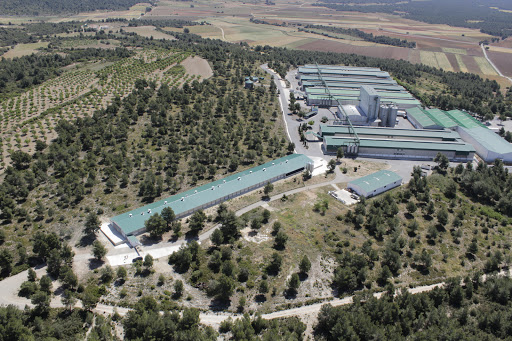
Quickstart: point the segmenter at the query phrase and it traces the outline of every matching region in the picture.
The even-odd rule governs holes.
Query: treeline
[[[321,34],[326,36],[334,38],[338,38],[336,34],[342,34],[360,38],[365,41],[394,46],[401,47],[412,48],[416,48],[416,42],[410,42],[406,40],[402,39],[394,38],[386,36],[375,36],[371,33],[367,33],[361,30],[357,29],[346,29],[337,27],[318,25],[307,25],[303,28],[299,28],[299,31],[305,31],[305,32]],[[318,30],[330,32],[335,33],[334,35],[324,32],[313,31]]]
[[[159,19],[155,20],[139,19],[133,19],[127,22],[129,27],[144,26],[167,27],[171,27],[182,28],[185,26],[204,25],[204,22],[200,23],[193,21],[178,19]]]
[[[84,49],[70,50],[66,51],[66,55],[58,54],[30,55],[12,59],[0,59],[0,98],[5,97],[11,94],[26,90],[32,86],[38,85],[49,79],[53,78],[59,75],[63,72],[61,68],[73,63],[99,59],[104,59],[113,61],[131,56],[134,53],[124,48],[108,49],[97,49],[90,48]]]
[[[85,339],[87,330],[91,329],[87,339],[90,340],[116,340],[114,328],[111,320],[101,315],[98,315],[82,310],[47,309],[43,315],[37,308],[21,310],[13,306],[0,307],[0,340],[74,340]]]
[[[509,339],[512,332],[509,321],[512,316],[512,307],[508,300],[512,293],[512,278],[491,278],[483,283],[477,274],[471,278],[466,277],[461,285],[460,278],[450,279],[443,288],[436,288],[429,292],[412,295],[406,292],[394,296],[394,287],[389,287],[387,292],[378,300],[368,293],[358,294],[354,299],[354,304],[341,307],[322,306],[314,331],[316,340],[368,340],[373,339],[394,340],[474,340]]]
[[[246,43],[232,44],[218,40],[204,39],[197,35],[172,32],[167,32],[178,39],[171,42],[154,41],[136,36],[120,39],[124,44],[132,46],[144,46],[175,47],[194,52],[216,63],[226,60],[229,55],[238,60],[249,63],[267,63],[283,78],[290,68],[312,63],[327,64],[355,65],[366,67],[377,67],[388,72],[403,85],[427,105],[443,104],[442,108],[454,108],[463,109],[477,114],[483,117],[491,111],[490,104],[495,103],[496,115],[512,112],[512,106],[498,93],[501,86],[494,80],[484,79],[478,75],[459,72],[450,72],[420,64],[413,64],[406,61],[377,58],[351,54],[343,54],[331,52],[292,50],[285,48],[275,48],[268,46],[256,46],[253,51]],[[424,93],[422,89],[416,87],[419,79],[428,79],[446,87],[446,92]],[[111,39],[117,39],[112,34]]]
[[[29,43],[36,42],[37,38],[28,34],[23,30],[19,29],[3,28],[0,27],[0,46],[10,46],[22,43]]]
[[[460,165],[455,169],[456,173],[455,178],[465,193],[476,201],[481,202],[494,208],[505,215],[512,217],[512,177],[504,167],[502,161],[497,160],[491,168],[481,161],[475,169],[469,163],[465,168]]]
[[[29,16],[48,15],[52,14],[73,13],[101,10],[125,10],[138,3],[138,0],[112,0],[107,2],[99,0],[57,0],[47,1],[25,0],[14,0],[12,1],[4,1],[0,2],[0,12],[6,15]]]
[[[409,1],[405,2],[395,1],[381,1],[377,4],[373,3],[368,5],[366,0],[355,2],[361,5],[353,5],[354,1],[342,0],[322,0],[321,3],[316,3],[312,5],[326,7],[340,11],[354,11],[368,13],[378,13],[378,12],[401,15],[408,19],[416,20],[434,24],[444,24],[455,26],[479,29],[482,33],[486,33],[492,35],[505,39],[512,34],[512,14],[500,11],[490,7],[494,7],[511,10],[510,2],[503,0],[495,0],[491,1],[481,0],[468,1],[464,0],[454,0]]]

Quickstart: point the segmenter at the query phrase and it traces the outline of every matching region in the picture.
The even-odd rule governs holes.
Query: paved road
[[[512,82],[512,78],[504,75],[502,73],[492,61],[488,57],[486,49],[487,46],[484,46],[484,44],[481,44],[480,46],[486,59],[496,71],[499,75],[503,77],[508,79],[511,83]]]

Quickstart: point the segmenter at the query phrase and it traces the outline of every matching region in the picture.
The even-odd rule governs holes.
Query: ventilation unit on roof
[[[184,197],[181,197],[181,201],[184,201]]]
[[[148,209],[148,214],[151,214],[151,209]]]
[[[215,188],[215,186],[211,186],[213,187],[210,189],[214,190]]]
[[[199,191],[195,190],[194,193],[197,193]]]
[[[226,180],[223,180],[223,183],[226,183]]]
[[[238,177],[237,180],[241,180],[241,177]]]
[[[266,171],[266,168],[263,168],[263,171]]]
[[[129,214],[130,219],[132,216],[132,214]]]
[[[288,163],[288,160],[284,161],[287,163]]]
[[[168,204],[167,203],[167,201],[164,201],[164,205]]]
[[[275,165],[274,161],[273,163],[272,161],[272,165]]]
[[[254,172],[250,171],[250,175],[251,174]]]
[[[144,212],[141,212],[141,215],[144,215]]]

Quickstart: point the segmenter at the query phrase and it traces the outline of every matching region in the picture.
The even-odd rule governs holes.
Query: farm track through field
[[[486,59],[490,64],[496,71],[499,75],[506,78],[512,83],[512,78],[510,77],[505,76],[497,67],[490,59],[487,55],[486,49],[484,45],[482,43],[480,46],[484,55]]]

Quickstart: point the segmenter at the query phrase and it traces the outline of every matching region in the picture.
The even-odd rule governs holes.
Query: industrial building
[[[352,181],[347,184],[347,187],[355,192],[360,196],[368,197],[372,197],[387,191],[393,188],[400,186],[402,182],[402,178],[397,174],[391,171],[386,170],[382,170],[377,172],[360,178]]]
[[[463,140],[473,145],[478,155],[486,162],[493,162],[497,159],[501,159],[506,163],[512,163],[512,145],[494,132],[486,127],[479,127],[469,128],[458,126],[456,131],[459,133]]]
[[[512,145],[492,131],[479,121],[467,113],[459,110],[444,111],[437,109],[424,109],[420,107],[406,109],[407,114],[407,118],[413,126],[419,129],[449,129],[457,131],[463,141],[472,145],[475,149],[480,158],[487,162],[492,162],[497,159],[501,159],[508,163],[512,162]]]
[[[371,93],[379,99],[377,107],[381,104],[394,105],[399,109],[403,109],[417,106],[422,104],[394,80],[391,77],[388,73],[376,68],[370,68],[346,66],[306,65],[299,68],[296,77],[299,81],[301,88],[306,94],[307,105],[323,106],[352,105],[358,106],[364,99],[365,94]],[[363,108],[363,116],[366,113]]]
[[[375,158],[421,160],[432,160],[439,152],[445,155],[452,161],[465,162],[470,161],[474,158],[475,149],[472,145],[463,141],[457,132],[448,130],[436,130],[397,129],[373,127],[353,127],[334,125],[336,126],[321,125],[319,133],[323,139],[323,151],[328,154],[335,154],[339,147],[343,148],[344,153],[348,155]],[[356,135],[358,142],[353,142]]]
[[[305,169],[313,171],[313,161],[305,155],[299,154],[293,154],[229,176],[224,178],[167,198],[111,218],[111,224],[132,246],[136,246],[138,242],[135,236],[145,231],[145,221],[150,218],[152,214],[159,213],[166,207],[171,207],[176,215],[176,219],[180,219],[190,215],[198,210],[205,209],[264,186],[268,183],[274,182],[301,172]]]

